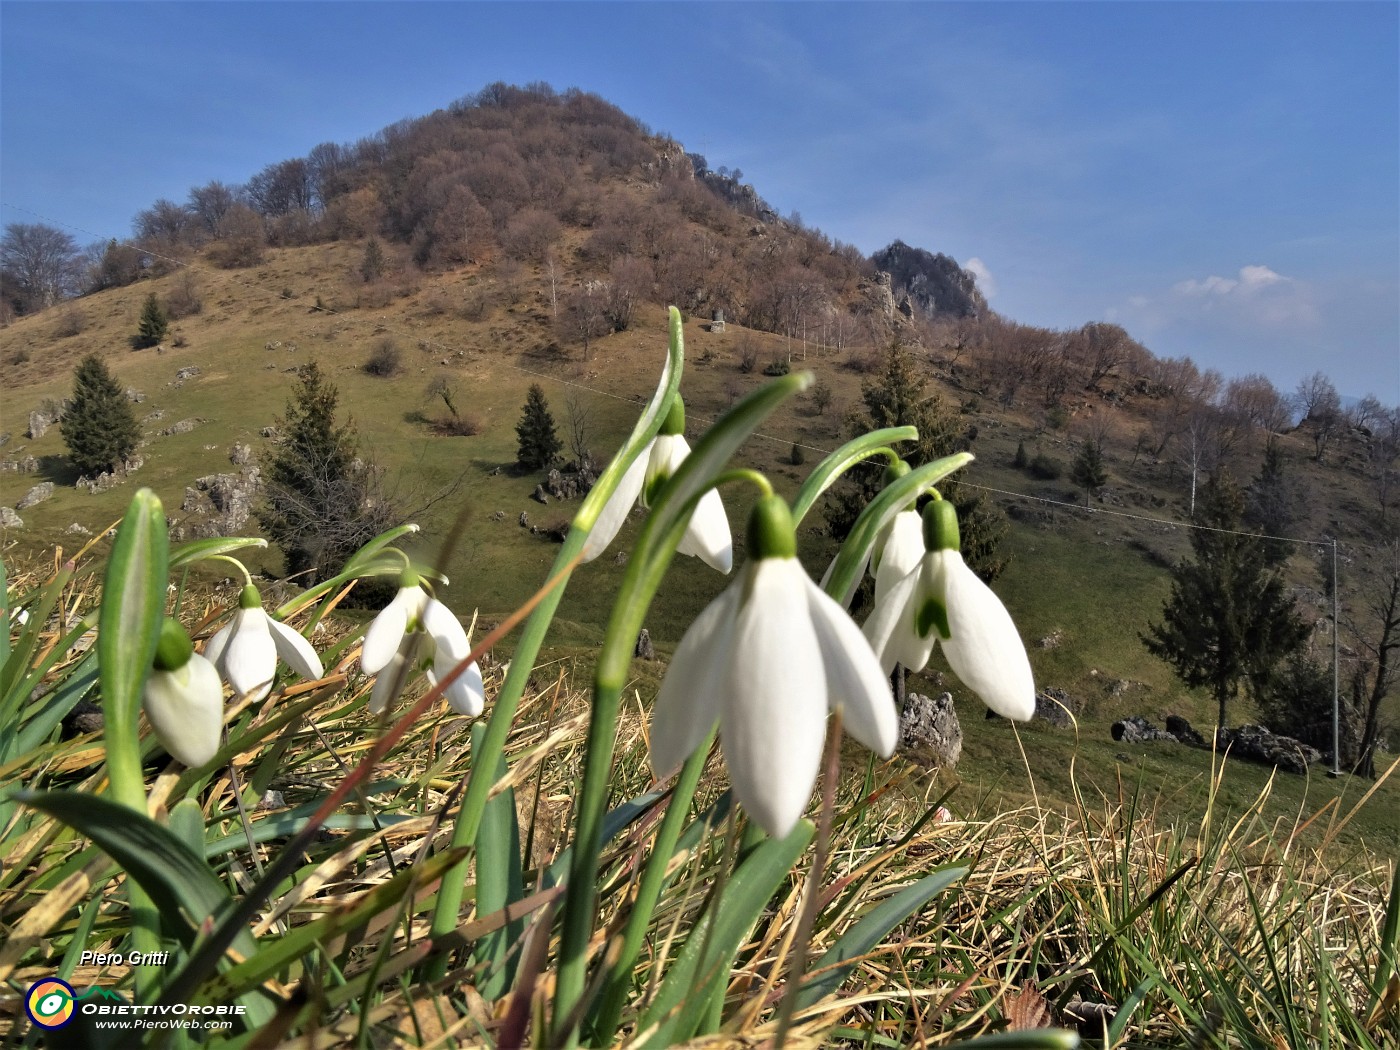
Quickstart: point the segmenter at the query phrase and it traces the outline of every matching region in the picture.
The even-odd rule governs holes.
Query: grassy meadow
[[[776,887],[770,908],[743,933],[714,1012],[724,1022],[695,1046],[767,1046],[781,1028],[792,1046],[939,1046],[982,1035],[1031,1046],[1037,1018],[1074,1028],[1086,1002],[1116,1008],[1079,1028],[1109,1046],[1400,1046],[1400,1021],[1384,965],[1394,954],[1400,779],[1383,751],[1378,782],[1276,772],[1179,745],[1119,745],[1108,729],[1121,716],[1183,714],[1208,736],[1214,701],[1185,689],[1138,639],[1170,590],[1165,565],[1189,550],[1185,532],[1148,519],[1180,519],[1183,478],[1163,465],[1129,466],[1122,434],[1108,458],[1113,516],[998,494],[1014,521],[1005,545],[1013,560],[995,587],[1019,625],[1040,687],[1064,689],[1080,706],[1073,728],[995,720],[937,661],[909,690],[953,692],[962,721],[965,748],[957,769],[929,772],[898,758],[882,764],[848,743],[840,781],[823,780],[826,866],[814,883],[805,859]],[[546,580],[560,547],[517,523],[522,512],[544,529],[571,517],[579,503],[530,499],[541,477],[515,471],[515,425],[529,385],[542,384],[563,437],[572,413],[586,415],[589,447],[605,461],[628,435],[664,361],[665,312],[649,305],[629,331],[561,352],[550,332],[547,287],[540,272],[406,275],[369,288],[354,278],[360,247],[343,243],[270,251],[263,266],[240,272],[190,267],[203,309],[175,322],[162,352],[127,348],[147,291],[165,292],[183,273],[81,299],[81,333],[59,337],[57,311],[23,319],[1,332],[0,458],[37,457],[36,474],[0,473],[0,504],[12,506],[33,483],[54,481],[53,498],[21,512],[25,525],[0,536],[13,590],[43,588],[64,555],[117,521],[138,485],[152,488],[177,524],[185,487],[202,475],[228,471],[235,441],[263,455],[299,365],[315,358],[338,389],[362,445],[404,507],[429,503],[410,550],[451,577],[441,597],[484,637]],[[414,980],[437,873],[418,886],[404,872],[447,845],[448,829],[435,818],[471,768],[467,718],[421,718],[385,756],[340,823],[314,842],[274,893],[261,932],[289,939],[306,924],[306,955],[244,976],[238,991],[302,989],[276,1017],[310,1046],[485,1045],[536,1016],[556,977],[543,960],[534,985],[484,1000],[482,955],[449,974]],[[368,686],[351,659],[369,611],[338,608],[331,622],[340,646],[303,724],[278,741],[260,736],[273,708],[238,716],[250,743],[233,764],[242,784],[216,771],[195,781],[167,769],[154,781],[159,810],[184,798],[200,802],[210,863],[230,893],[246,892],[276,843],[292,830],[385,729],[363,710]],[[608,554],[577,572],[560,605],[505,747],[528,884],[546,897],[564,855],[581,769],[592,670],[640,519],[636,514]],[[847,436],[844,415],[860,401],[859,350],[836,352],[688,319],[683,388],[692,435],[763,381],[762,365],[791,356],[836,389],[825,413],[800,396],[770,416],[737,457],[790,497],[813,464]],[[122,975],[71,967],[72,945],[125,934],[126,913],[82,903],[117,874],[80,836],[56,824],[24,824],[11,812],[0,893],[0,928],[22,933],[0,952],[0,971],[12,991],[65,965],[70,979],[103,984]],[[73,365],[89,351],[102,354],[122,385],[144,392],[145,463],[130,481],[94,496],[74,489],[57,426],[35,441],[23,437],[30,410],[68,393]],[[649,791],[645,714],[681,633],[727,582],[692,558],[675,559],[645,621],[660,659],[633,662],[619,717],[615,800]],[[885,902],[941,866],[968,872],[861,954],[831,995],[778,1022],[779,1007],[802,963],[791,936],[808,893],[820,902],[805,961],[840,946],[869,902]],[[968,483],[1060,502],[1075,500],[1070,482],[1035,482],[1009,465],[1019,440],[1069,463],[1071,435],[1031,415],[1004,412],[956,388],[941,371],[934,386],[979,431]],[[715,878],[723,879],[735,842],[715,830],[681,850],[633,985],[640,1003],[657,992]],[[630,891],[654,825],[644,820],[610,845],[600,883],[598,957],[628,914]],[[13,778],[40,770],[91,792],[102,783],[93,739],[51,740],[0,770]],[[446,377],[478,434],[440,437],[422,419],[444,413],[424,389]],[[237,588],[206,567],[193,573],[192,622],[232,601]],[[818,578],[836,547],[821,531],[820,504],[798,533],[804,564]],[[90,610],[108,540],[96,538],[65,603]],[[252,785],[282,789],[294,819],[254,837],[259,821]],[[506,635],[485,660],[488,710],[520,635]],[[361,367],[385,337],[401,352],[400,374],[376,378]],[[725,776],[712,756],[695,799],[696,812],[720,802]],[[1314,563],[1300,556],[1292,568],[1301,593],[1321,592]],[[248,567],[273,579],[282,571],[276,552],[247,552]],[[726,495],[738,547],[752,497]],[[372,894],[383,906],[355,926],[339,921]],[[738,369],[740,340],[758,346],[758,370]],[[645,1031],[646,1012],[629,1006],[621,1032]],[[205,421],[184,435],[158,431],[192,417]],[[46,896],[52,905],[25,921],[20,916]],[[1343,483],[1335,507],[1360,498]],[[48,673],[73,671],[78,653]],[[463,306],[489,292],[483,311]]]

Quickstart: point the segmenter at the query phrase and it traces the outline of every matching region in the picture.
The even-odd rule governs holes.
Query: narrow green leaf
[[[218,1002],[249,993],[270,977],[341,934],[360,927],[376,916],[391,909],[416,889],[431,882],[465,856],[467,850],[447,850],[424,861],[406,868],[387,882],[376,886],[345,909],[332,911],[314,920],[294,927],[284,936],[259,940],[257,952],[206,982],[196,994],[200,1002]]]
[[[179,939],[188,946],[194,941],[199,924],[232,903],[230,895],[206,863],[175,834],[145,816],[117,804],[105,797],[65,791],[33,792],[16,792],[18,802],[45,812],[91,839],[120,865],[148,893],[168,928],[178,932]],[[251,934],[246,932],[235,943],[240,954],[250,954],[257,948]]]
[[[499,793],[487,803],[478,832],[475,857],[476,873],[476,914],[480,917],[499,911],[523,897],[521,846],[514,788]],[[518,919],[487,935],[477,942],[473,953],[474,961],[486,965],[486,974],[478,990],[488,1002],[494,1002],[512,987],[519,956],[510,951],[524,933],[524,919]],[[486,724],[479,721],[472,726],[472,753],[474,762],[486,733]],[[497,755],[497,779],[503,778],[508,770],[503,756]]]
[[[1381,931],[1376,973],[1372,983],[1373,995],[1368,1008],[1368,1014],[1374,1012],[1392,975],[1397,972],[1397,966],[1400,962],[1400,865],[1395,865],[1389,897]]]
[[[195,799],[187,797],[179,801],[170,811],[169,829],[195,856],[203,857],[205,849],[205,825],[202,809]]]
[[[187,543],[170,552],[169,567],[172,571],[214,556],[224,556],[246,548],[267,548],[267,540],[259,537],[217,537]]]
[[[967,875],[971,869],[966,866],[955,866],[941,869],[900,890],[868,911],[834,942],[831,946],[808,970],[812,976],[797,993],[796,1009],[805,1009],[837,990],[858,964],[857,960],[871,951],[898,925],[905,921],[934,897]]]
[[[876,454],[881,449],[897,442],[918,440],[918,430],[912,426],[901,426],[872,431],[848,442],[831,453],[816,466],[804,482],[792,504],[792,516],[795,525],[800,524],[817,499],[849,469]]]
[[[96,686],[98,679],[98,665],[95,655],[90,651],[73,670],[67,671],[59,687],[47,697],[42,699],[42,705],[23,725],[17,734],[11,737],[8,730],[0,733],[0,762],[8,761],[9,757],[27,754],[39,746],[71,710]],[[6,744],[13,740],[13,746],[7,749]]]
[[[10,606],[8,588],[8,577],[3,559],[0,559],[0,629],[0,672],[2,676],[10,654]]]
[[[168,572],[168,540],[161,502],[150,489],[144,488],[134,496],[118,529],[105,577],[97,643],[105,722],[105,740],[112,795],[125,805],[145,815],[145,794],[138,742],[138,715],[142,689],[151,668],[163,615]]]
[[[645,793],[615,807],[604,817],[602,838],[604,845],[649,811],[665,794],[658,791]],[[558,885],[564,881],[572,859],[573,847],[571,843],[543,871],[540,888],[548,889]]]
[[[816,827],[804,818],[785,838],[765,840],[738,866],[719,899],[712,899],[686,940],[637,1029],[643,1047],[668,1047],[691,1037],[716,987],[729,979],[728,964],[813,837]]]
[[[38,648],[42,632],[63,590],[74,573],[72,562],[65,564],[40,593],[38,600],[31,603],[28,621],[20,630],[8,657],[0,667],[0,724],[10,724],[17,716],[19,710],[28,699],[29,691],[15,685],[23,678]],[[6,638],[8,643],[9,623],[7,614],[5,625]]]

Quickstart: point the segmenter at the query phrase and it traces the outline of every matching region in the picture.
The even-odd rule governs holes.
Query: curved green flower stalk
[[[110,788],[113,799],[145,816],[147,803],[141,759],[138,718],[144,685],[152,668],[164,613],[169,559],[168,536],[161,502],[148,487],[135,494],[118,528],[105,576],[98,625],[99,680],[105,717],[104,740]],[[134,881],[128,883],[133,949],[144,954],[159,948],[158,915],[148,895]],[[143,992],[153,985],[158,972],[148,967],[137,967],[137,990]]]
[[[828,455],[812,471],[802,485],[792,504],[792,517],[795,524],[799,525],[820,496],[845,473],[857,464],[876,455],[883,455],[893,463],[899,458],[888,446],[898,442],[918,440],[918,430],[912,426],[900,426],[873,431],[851,440]]]
[[[678,309],[669,309],[669,337],[667,358],[658,387],[624,446],[614,458],[585,499],[551,570],[551,578],[562,575],[563,579],[536,607],[525,627],[504,680],[494,702],[480,750],[474,758],[450,844],[455,848],[474,844],[494,779],[493,775],[539,651],[574,567],[588,557],[590,539],[596,547],[601,536],[594,538],[600,514],[628,471],[659,430],[667,411],[679,388],[684,356],[682,322]],[[441,937],[457,928],[467,873],[466,861],[443,876],[430,927],[433,937]],[[438,979],[447,972],[448,958],[442,954],[430,963],[427,976]]]
[[[590,716],[583,781],[575,813],[576,834],[563,914],[563,930],[555,1001],[553,1043],[575,1045],[578,1025],[564,1027],[582,996],[586,981],[587,952],[595,921],[597,865],[612,768],[618,712],[631,661],[633,644],[691,512],[737,449],[780,403],[812,383],[811,373],[796,373],[759,388],[731,409],[705,435],[653,500],[653,509],[642,527],[614,606],[595,672],[594,701]]]

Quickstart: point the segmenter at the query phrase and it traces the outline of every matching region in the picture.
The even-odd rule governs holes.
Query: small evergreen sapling
[[[518,449],[517,458],[520,465],[529,470],[547,469],[556,461],[563,447],[542,388],[537,384],[532,384],[528,392],[521,419],[517,425]]]
[[[89,355],[75,368],[73,399],[60,424],[60,431],[75,467],[83,474],[93,476],[118,468],[136,447],[141,437],[140,427],[121,388],[102,360],[97,355]]]
[[[162,342],[168,329],[169,321],[166,313],[153,291],[148,296],[144,304],[138,324],[138,332],[132,341],[133,348],[140,349],[154,347]]]

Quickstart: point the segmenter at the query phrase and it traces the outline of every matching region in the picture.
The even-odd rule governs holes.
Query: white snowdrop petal
[[[371,713],[377,715],[381,713],[398,694],[407,681],[406,663],[402,654],[396,651],[378,672],[368,703],[368,708]]]
[[[896,664],[903,664],[908,670],[921,670],[928,662],[934,643],[933,636],[923,640],[915,631],[914,611],[921,589],[922,566],[911,572],[894,584],[882,603],[877,604],[864,626],[863,632],[886,675],[892,672]]]
[[[394,598],[377,616],[366,631],[362,643],[361,666],[366,674],[375,674],[384,668],[400,647],[410,619],[419,615],[425,595],[421,588],[414,586],[400,588]]]
[[[878,560],[878,566],[875,572],[875,604],[879,604],[897,582],[919,565],[925,553],[921,517],[916,511],[900,511],[895,517]]]
[[[827,683],[816,633],[808,616],[804,590],[809,581],[797,559],[769,558],[757,562],[751,574],[746,599],[735,618],[730,658],[725,669],[721,743],[735,793],[747,812],[769,835],[784,836],[791,830],[807,806],[821,763],[827,716]]]
[[[946,588],[950,638],[942,642],[943,651],[953,672],[994,711],[1007,718],[1029,720],[1035,711],[1035,685],[1027,654],[1013,621],[1000,600],[963,562],[960,556],[947,567]]]
[[[267,625],[267,615],[259,608],[239,609],[233,620],[234,631],[222,654],[222,669],[225,677],[237,696],[259,701],[270,692],[276,669],[277,654],[276,647]]]
[[[728,661],[737,607],[744,581],[739,579],[707,606],[687,630],[671,659],[653,708],[650,736],[650,755],[653,772],[659,779],[672,774],[705,739],[720,717],[724,665]]]
[[[473,661],[443,692],[450,707],[459,714],[475,717],[483,712],[485,699],[483,678],[477,664]],[[446,659],[440,652],[432,670],[427,673],[432,685],[444,679],[456,668],[458,661],[454,659]]]
[[[233,635],[238,619],[236,614],[233,619],[206,641],[203,651],[203,656],[221,672],[223,655],[229,642]]]
[[[650,444],[641,450],[620,480],[618,485],[601,510],[583,545],[581,561],[585,563],[593,560],[604,552],[618,533],[637,500],[643,485],[651,449]]]
[[[434,599],[429,599],[424,605],[421,616],[424,629],[432,638],[439,651],[444,652],[450,656],[453,664],[465,657],[471,651],[465,629],[455,614],[442,603]]]
[[[157,738],[168,753],[186,766],[197,767],[209,761],[218,750],[223,720],[223,687],[218,672],[206,658],[193,653],[184,666],[174,671],[155,671],[148,677],[143,694],[143,708]]]
[[[689,445],[683,435],[669,435],[661,434],[656,437],[652,444],[648,458],[642,493],[642,505],[648,505],[656,489],[677,472],[690,452]]]
[[[898,720],[888,679],[866,638],[844,610],[832,599],[808,580],[806,586],[810,617],[820,649],[827,682],[828,707],[841,707],[843,728],[862,744],[884,757],[891,756],[898,741]]]
[[[315,680],[323,677],[324,671],[322,663],[313,646],[301,634],[285,624],[268,617],[267,624],[275,644],[277,653],[297,675],[306,680]]]
[[[727,515],[718,492],[711,488],[700,499],[681,540],[677,547],[678,553],[698,557],[708,565],[725,574],[731,572],[733,559],[732,535]]]

